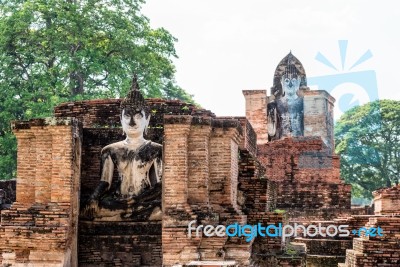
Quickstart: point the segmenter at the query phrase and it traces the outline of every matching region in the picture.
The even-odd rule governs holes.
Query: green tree
[[[74,100],[124,96],[129,88],[133,72],[137,74],[144,96],[171,99],[179,99],[193,103],[192,97],[176,84],[174,79],[175,69],[171,59],[177,56],[174,46],[176,40],[169,32],[162,28],[152,29],[148,19],[140,11],[143,0],[6,0],[0,0],[0,152],[0,179],[14,177],[16,148],[15,140],[10,130],[10,120],[28,119],[35,117],[50,116],[54,106],[62,102]]]
[[[336,153],[341,154],[341,175],[345,180],[353,185],[353,192],[355,197],[360,197],[371,198],[371,192],[379,188],[392,186],[399,183],[400,175],[400,101],[390,100],[378,100],[361,106],[358,106],[346,112],[335,125],[335,143]]]

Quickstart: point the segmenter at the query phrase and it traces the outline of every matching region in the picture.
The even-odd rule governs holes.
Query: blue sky
[[[347,73],[369,71],[366,75],[376,75],[371,79],[376,81],[377,92],[380,98],[400,100],[399,72],[400,52],[400,1],[346,1],[342,0],[330,1],[305,0],[295,1],[282,0],[278,1],[256,0],[242,1],[230,0],[148,0],[141,11],[149,18],[153,27],[164,27],[178,39],[176,47],[179,58],[174,60],[177,70],[176,78],[179,85],[195,96],[195,100],[203,106],[220,116],[244,115],[244,101],[242,89],[267,89],[271,88],[274,71],[278,63],[290,50],[303,64],[308,78],[329,75],[342,75]],[[374,88],[365,88],[355,82],[339,83],[332,93],[339,103],[335,113],[336,119],[343,110],[355,103],[363,103],[372,97]],[[338,40],[347,40],[347,46],[343,69]],[[350,70],[348,69],[369,49],[372,57]],[[315,59],[318,52],[325,56],[337,69],[330,68]],[[312,89],[326,89],[313,86]]]

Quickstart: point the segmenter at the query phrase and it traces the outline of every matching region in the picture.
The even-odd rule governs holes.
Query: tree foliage
[[[353,185],[353,192],[356,197],[362,197],[371,198],[371,192],[379,188],[392,186],[399,183],[400,175],[400,101],[390,100],[378,100],[361,106],[358,106],[346,112],[335,125],[335,133],[336,153],[341,154],[341,174],[345,180]]]
[[[148,18],[139,11],[144,1],[136,0],[0,0],[0,172],[0,178],[11,178],[15,169],[15,140],[10,130],[10,120],[29,119],[33,117],[50,116],[54,106],[61,102],[74,100],[124,96],[129,88],[132,74],[136,73],[145,97],[176,98],[189,102],[193,102],[192,96],[176,85],[174,78],[175,69],[171,59],[177,56],[174,46],[176,40],[169,32],[162,28],[154,29],[150,27]]]

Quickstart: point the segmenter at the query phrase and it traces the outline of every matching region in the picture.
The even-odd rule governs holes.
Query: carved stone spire
[[[120,105],[121,111],[124,109],[128,108],[135,111],[140,112],[141,110],[145,110],[146,116],[149,112],[149,108],[143,96],[140,91],[136,73],[134,76],[132,80],[132,84],[131,88],[126,97],[122,100]]]

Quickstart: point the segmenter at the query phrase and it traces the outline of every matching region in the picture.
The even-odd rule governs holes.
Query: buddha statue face
[[[283,74],[281,81],[282,87],[284,94],[284,96],[288,98],[289,99],[293,99],[293,100],[298,98],[297,92],[298,92],[300,85],[300,76],[299,78],[297,74],[285,74],[284,76]]]
[[[122,112],[121,118],[121,122],[123,130],[128,137],[138,137],[142,136],[144,132],[148,125],[150,119],[150,115],[146,116],[144,109],[139,111],[134,109],[128,108],[124,108]]]

